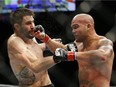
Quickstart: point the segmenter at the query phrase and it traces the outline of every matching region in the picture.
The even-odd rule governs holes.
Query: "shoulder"
[[[109,39],[103,36],[101,37],[100,37],[99,41],[99,45],[109,45],[113,46],[113,42]]]
[[[8,45],[10,44],[17,43],[24,42],[22,39],[14,34],[12,34],[8,39],[8,43],[7,41]]]
[[[19,37],[13,34],[13,35],[10,36],[7,42],[7,45],[8,51],[13,51],[13,52],[17,50],[17,51],[20,50],[24,49],[25,45],[24,41]]]

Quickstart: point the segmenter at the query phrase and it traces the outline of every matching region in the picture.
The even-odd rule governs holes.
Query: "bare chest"
[[[98,75],[99,72],[98,72],[96,68],[99,67],[96,63],[88,61],[86,61],[78,60],[79,68],[79,75],[80,79],[87,79],[91,78]],[[98,49],[99,45],[98,47],[98,42],[94,42],[90,44],[89,44],[86,46],[81,46],[79,50],[81,52],[94,50]],[[92,76],[92,77],[91,77],[91,76]]]
[[[85,46],[83,46],[80,50],[81,52],[86,51],[94,50],[98,49],[98,44],[96,43],[92,43],[92,44]]]
[[[31,43],[33,44],[27,45],[27,49],[34,55],[37,57],[39,57],[43,56],[43,52],[41,48],[40,46],[39,48],[39,45],[35,43]]]

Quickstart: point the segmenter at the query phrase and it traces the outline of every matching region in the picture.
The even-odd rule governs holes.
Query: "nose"
[[[72,29],[72,33],[75,33],[75,29]]]
[[[34,30],[35,24],[33,23],[31,23],[30,28],[32,29],[33,28]]]

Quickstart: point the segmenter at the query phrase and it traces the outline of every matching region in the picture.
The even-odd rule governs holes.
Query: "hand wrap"
[[[43,42],[46,43],[49,39],[50,37],[46,34],[45,33],[45,29],[41,26],[43,25],[37,25],[37,27],[36,25],[34,29],[35,35],[34,36],[39,39]]]
[[[76,53],[71,51],[67,51],[67,50],[61,48],[57,48],[55,51],[53,58],[56,64],[57,63],[58,63],[62,61],[72,61],[76,60]]]

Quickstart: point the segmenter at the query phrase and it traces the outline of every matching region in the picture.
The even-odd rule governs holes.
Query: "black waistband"
[[[53,84],[49,84],[50,85],[42,86],[40,87],[54,87],[54,85]]]

